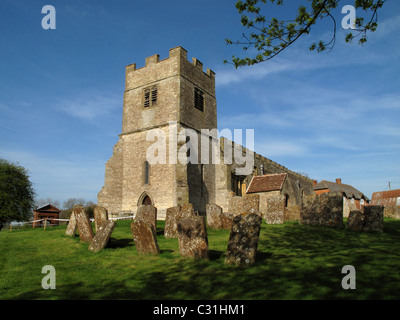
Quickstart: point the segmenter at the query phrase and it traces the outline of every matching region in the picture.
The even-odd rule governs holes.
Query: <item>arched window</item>
[[[149,196],[147,195],[146,195],[143,200],[142,203],[144,205],[152,205],[152,202]]]
[[[150,167],[149,163],[146,161],[145,160],[144,167],[144,184],[149,184]]]

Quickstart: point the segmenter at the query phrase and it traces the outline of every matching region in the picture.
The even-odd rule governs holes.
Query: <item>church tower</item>
[[[127,65],[126,72],[122,126],[122,132],[113,150],[113,154],[106,164],[105,183],[98,195],[98,204],[107,208],[112,216],[134,214],[138,206],[145,204],[152,204],[158,208],[158,216],[162,218],[167,208],[189,202],[193,204],[196,211],[205,212],[205,204],[215,202],[215,169],[211,161],[201,162],[201,140],[211,144],[211,138],[202,139],[201,129],[217,129],[217,112],[215,92],[215,73],[208,68],[204,73],[202,63],[194,57],[191,62],[187,60],[187,51],[180,46],[169,50],[169,57],[159,61],[159,54],[146,58],[145,66],[137,69],[135,64]],[[160,160],[157,164],[149,160],[149,156],[154,155]],[[181,162],[183,152],[190,163]],[[192,134],[182,138],[186,131]],[[181,147],[190,146],[188,151]],[[165,148],[161,147],[165,140]]]

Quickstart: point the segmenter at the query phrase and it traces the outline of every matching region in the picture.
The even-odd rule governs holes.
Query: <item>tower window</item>
[[[149,176],[150,166],[148,162],[146,161],[145,160],[144,167],[144,184],[149,184]]]
[[[195,88],[194,95],[194,107],[200,110],[200,111],[204,111],[204,92],[201,90],[197,88]]]
[[[204,197],[204,186],[203,188],[204,182],[204,166],[202,163],[200,166],[200,193],[201,197]]]
[[[155,105],[157,102],[157,87],[155,86],[153,87],[144,89],[144,106],[145,108],[148,107]]]

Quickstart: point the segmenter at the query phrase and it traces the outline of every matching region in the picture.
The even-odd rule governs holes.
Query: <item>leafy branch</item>
[[[261,8],[260,3],[267,4],[268,1],[277,5],[283,5],[283,0],[239,0],[236,4],[236,8],[241,15],[241,24],[252,31],[249,35],[243,34],[241,40],[235,41],[228,39],[225,40],[227,45],[241,45],[246,52],[249,48],[253,47],[259,52],[255,56],[241,58],[232,56],[232,62],[236,68],[251,65],[272,59],[290,46],[302,36],[310,33],[312,27],[319,20],[330,18],[332,22],[332,36],[329,42],[321,40],[317,43],[313,43],[309,46],[310,51],[314,51],[321,52],[327,50],[332,50],[336,42],[336,33],[337,25],[335,17],[331,13],[334,9],[338,7],[340,0],[306,0],[310,3],[308,8],[303,5],[299,5],[295,19],[289,20],[280,20],[274,17],[268,22],[265,16],[261,14]],[[360,36],[359,44],[364,44],[367,40],[367,31],[374,32],[377,27],[378,9],[381,8],[386,0],[355,0],[354,5],[355,8],[361,8],[366,12],[372,12],[372,17],[365,25],[363,16],[356,18],[355,24],[356,28],[346,35],[346,42],[352,42],[353,39]],[[226,59],[224,62],[229,63]],[[357,33],[355,36],[353,32]]]

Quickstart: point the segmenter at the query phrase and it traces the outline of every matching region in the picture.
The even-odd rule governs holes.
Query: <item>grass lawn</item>
[[[182,300],[203,299],[239,299],[243,300],[280,299],[400,299],[400,220],[384,219],[385,233],[359,233],[338,229],[306,226],[293,222],[280,225],[262,225],[256,263],[248,267],[235,267],[224,264],[225,253],[230,232],[223,230],[208,230],[210,261],[194,261],[179,256],[178,239],[165,239],[163,233],[164,221],[158,221],[157,238],[161,252],[160,256],[140,255],[136,251],[130,228],[131,221],[118,221],[113,233],[111,246],[97,253],[89,252],[87,243],[80,242],[79,237],[72,238],[65,236],[65,226],[42,229],[4,230],[0,233],[0,299],[178,299]],[[353,265],[356,270],[356,290],[344,290],[341,285],[344,275],[341,271],[344,265]],[[56,271],[56,290],[44,290],[41,285],[44,275],[41,271],[44,265],[53,265]]]

